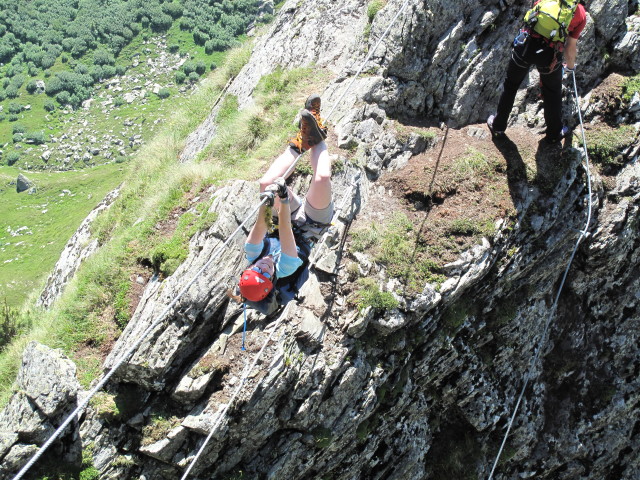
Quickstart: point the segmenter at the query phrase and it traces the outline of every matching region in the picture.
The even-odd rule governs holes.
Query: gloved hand
[[[288,190],[285,181],[283,177],[277,177],[271,185],[267,186],[265,190],[271,192],[278,195],[281,200],[288,200]]]
[[[568,66],[565,62],[563,65],[563,74],[566,73],[571,73],[575,72],[576,69],[576,65],[575,64],[573,68],[568,67]]]
[[[260,193],[260,200],[263,201],[266,206],[270,207],[274,205],[275,195],[274,191],[270,191],[268,186],[266,190],[267,191]]]
[[[278,186],[277,187],[277,193],[280,199],[284,199],[288,198],[288,189],[286,185],[285,179],[282,177],[277,177],[274,181],[274,185]]]

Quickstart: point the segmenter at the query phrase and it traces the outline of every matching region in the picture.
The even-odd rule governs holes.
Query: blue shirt
[[[277,278],[283,278],[292,274],[303,264],[303,260],[298,257],[292,257],[281,251],[280,241],[276,238],[269,238],[264,239],[269,242],[269,247],[266,254],[270,254],[273,256],[276,268],[276,274]],[[259,256],[263,249],[264,243],[254,244],[246,242],[244,246],[245,253],[247,260],[251,263],[258,259]]]

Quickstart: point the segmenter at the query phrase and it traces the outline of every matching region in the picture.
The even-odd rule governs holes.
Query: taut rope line
[[[588,153],[584,126],[580,109],[580,105],[575,76],[575,72],[572,70],[573,85],[579,119],[581,127],[581,131],[583,143],[583,151],[586,165],[582,165],[587,175],[588,197],[588,212],[584,229],[580,231],[580,234],[576,242],[566,267],[559,287],[547,319],[535,354],[525,375],[524,382],[515,406],[502,442],[491,471],[488,480],[492,480],[501,455],[506,444],[507,438],[510,432],[530,378],[532,368],[537,362],[545,342],[545,338],[556,310],[561,293],[574,257],[581,242],[587,236],[592,214],[592,195],[590,170]]]

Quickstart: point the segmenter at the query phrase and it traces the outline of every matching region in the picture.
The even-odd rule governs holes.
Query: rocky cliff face
[[[463,125],[480,119],[495,106],[510,39],[524,5],[506,1],[450,2],[427,0],[411,4],[374,56],[366,76],[359,78],[334,111],[338,145],[357,145],[365,168],[349,167],[335,177],[336,202],[345,206],[317,250],[318,260],[301,294],[305,301],[291,304],[277,317],[267,321],[251,313],[245,351],[241,350],[242,312],[224,296],[226,277],[241,268],[240,237],[205,271],[117,373],[102,401],[118,405],[118,413],[95,402],[52,452],[77,459],[79,442],[91,453],[101,478],[179,479],[210,432],[212,436],[192,472],[193,478],[352,479],[487,478],[526,376],[530,380],[495,478],[632,479],[640,477],[640,354],[637,347],[640,334],[640,165],[633,159],[604,181],[593,171],[590,235],[581,243],[556,307],[555,297],[566,266],[587,219],[588,193],[579,151],[569,149],[557,159],[562,173],[546,190],[522,180],[509,183],[516,210],[514,223],[500,222],[495,236],[484,240],[447,267],[447,279],[438,289],[427,283],[420,294],[399,298],[398,309],[360,311],[345,300],[349,273],[342,266],[342,241],[353,218],[366,214],[380,190],[374,181],[389,168],[400,169],[417,153],[443,144],[394,134],[388,117],[403,114]],[[329,109],[340,99],[356,68],[404,2],[391,2],[374,18],[369,39],[359,36],[367,23],[365,2],[287,1],[276,21],[230,89],[247,103],[258,78],[277,65],[296,66],[314,61],[337,72],[322,97]],[[211,209],[220,213],[214,226],[193,238],[189,258],[168,280],[149,283],[135,314],[104,365],[108,370],[157,318],[251,210],[258,186],[240,182],[218,191]],[[21,389],[1,416],[0,458],[7,473],[19,467],[79,396],[76,385],[54,389],[50,375],[27,374],[36,354],[69,365],[55,353],[34,344],[25,353]],[[591,2],[593,17],[580,53],[582,89],[589,90],[608,67],[631,66],[640,58],[634,1]],[[540,121],[537,102],[522,102],[515,123],[534,125]],[[393,285],[383,267],[360,264],[382,285]],[[17,418],[41,419],[30,427]],[[49,383],[31,389],[36,377]],[[618,112],[636,122],[634,111]],[[469,139],[482,129],[468,128]],[[615,53],[605,60],[602,48]]]

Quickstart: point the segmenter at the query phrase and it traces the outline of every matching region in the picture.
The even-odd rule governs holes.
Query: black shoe
[[[559,135],[555,136],[551,136],[547,134],[545,137],[545,141],[546,143],[551,145],[560,143],[563,139],[569,136],[570,132],[570,131],[569,127],[565,126],[563,126],[561,130]]]
[[[496,138],[500,138],[504,137],[505,133],[504,131],[498,131],[494,130],[493,124],[495,119],[495,115],[490,115],[487,120],[487,125],[492,135],[492,137]]]

